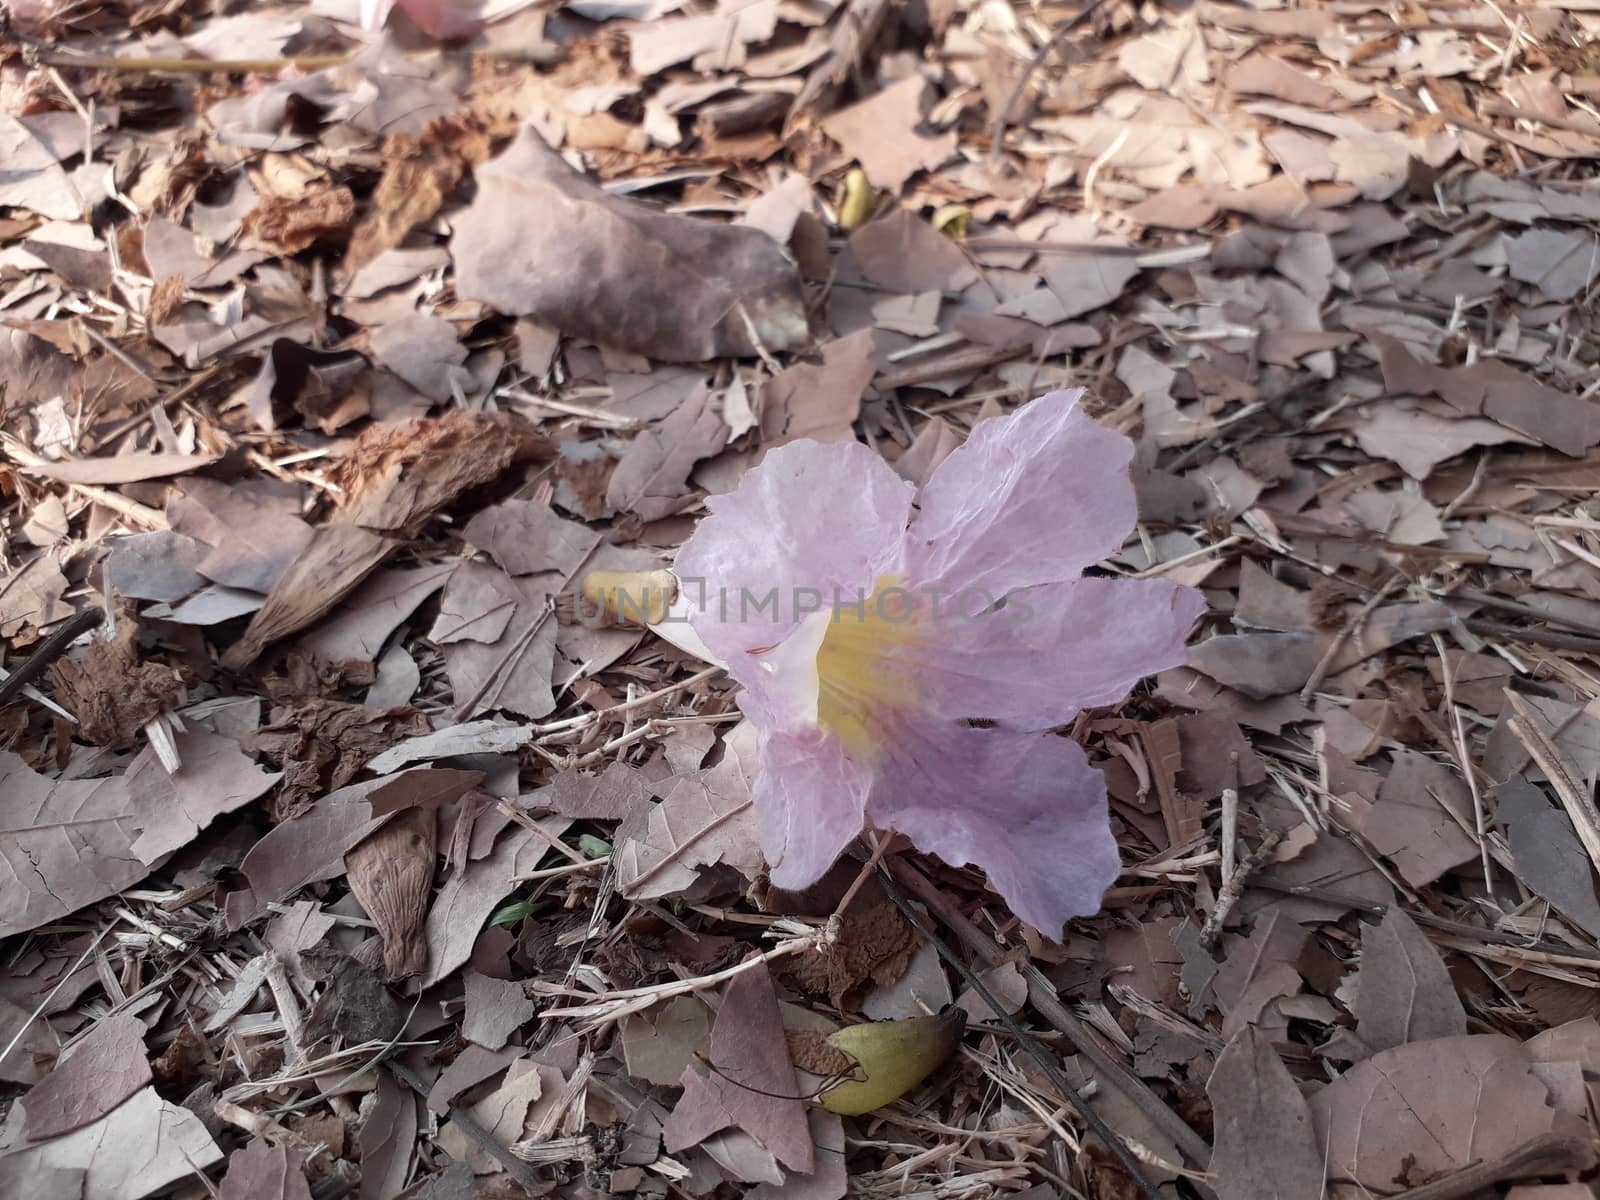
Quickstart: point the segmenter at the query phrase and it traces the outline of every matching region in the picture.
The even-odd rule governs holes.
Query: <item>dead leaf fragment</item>
[[[605,502],[612,510],[632,512],[645,521],[659,520],[682,508],[689,477],[696,463],[719,452],[728,443],[729,429],[711,403],[710,389],[703,382],[659,427],[643,431],[635,437],[611,474]]]
[[[759,345],[772,353],[799,345],[809,335],[798,275],[778,244],[765,233],[746,226],[721,226],[683,216],[656,212],[636,201],[609,195],[572,170],[532,127],[524,127],[509,150],[476,172],[479,192],[471,207],[457,219],[451,246],[460,297],[486,302],[505,314],[528,317],[560,332],[661,361],[682,362],[755,354]]]
[[[437,418],[371,425],[330,472],[346,499],[332,521],[316,530],[315,537],[277,582],[238,643],[229,649],[224,662],[235,669],[254,661],[267,644],[302,629],[329,611],[428,519],[468,489],[490,481],[513,462],[551,453],[547,443],[524,424],[510,417],[455,410]]]
[[[1391,908],[1380,923],[1363,927],[1361,963],[1352,1011],[1357,1019],[1356,1036],[1375,1052],[1410,1043],[1464,1035],[1467,1031],[1466,1017],[1456,990],[1439,952],[1398,906]]]
[[[259,1137],[232,1155],[218,1191],[219,1200],[310,1200],[311,1193],[304,1171],[304,1154],[283,1145],[275,1146]]]
[[[80,657],[53,662],[50,669],[58,701],[78,718],[80,736],[91,744],[118,747],[129,745],[145,724],[159,714],[174,707],[183,688],[182,678],[174,668],[159,662],[145,661],[137,648],[138,623],[129,611],[119,615],[114,638],[95,638]]]
[[[349,851],[344,858],[351,890],[373,921],[383,942],[384,977],[391,982],[422,972],[426,966],[427,947],[423,932],[435,863],[435,816],[430,810],[414,808],[400,814]]]
[[[492,978],[468,969],[463,975],[465,986],[466,1003],[462,1032],[464,1038],[488,1050],[500,1050],[515,1031],[532,1019],[536,1004],[528,998],[519,982]]]
[[[922,105],[928,86],[920,74],[913,74],[866,99],[832,114],[822,120],[821,129],[842,146],[846,154],[860,163],[874,186],[897,194],[915,172],[937,168],[954,152],[958,140],[955,130],[934,136],[918,132],[923,120]]]
[[[712,1029],[710,1060],[717,1072],[701,1072],[693,1063],[685,1069],[681,1082],[685,1092],[663,1125],[664,1144],[670,1153],[684,1150],[727,1128],[738,1126],[788,1168],[807,1174],[814,1168],[813,1148],[795,1074],[789,1060],[776,995],[769,972],[764,963],[738,974],[728,985]]]
[[[1387,1193],[1410,1174],[1423,1179],[1498,1157],[1551,1128],[1556,1114],[1547,1101],[1548,1092],[1522,1045],[1501,1035],[1470,1035],[1415,1043],[1387,1050],[1359,1064],[1309,1098],[1319,1145],[1325,1147],[1329,1178]]]
[[[65,1052],[52,1071],[23,1097],[26,1137],[33,1142],[58,1137],[100,1119],[151,1081],[152,1075],[144,1044],[145,1030],[143,1022],[129,1012],[103,1018]]]
[[[1269,1041],[1251,1026],[1234,1036],[1217,1060],[1205,1087],[1215,1114],[1214,1150],[1209,1169],[1216,1179],[1219,1200],[1279,1200],[1320,1194],[1324,1185],[1324,1170],[1309,1108],[1301,1092]]]

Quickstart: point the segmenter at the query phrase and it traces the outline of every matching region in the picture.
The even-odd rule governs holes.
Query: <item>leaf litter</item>
[[[71,1197],[592,1195],[1132,1195],[1205,1196],[1587,1194],[1594,1181],[1600,738],[1595,290],[1600,268],[1592,5],[1092,5],[817,3],[458,3],[213,5],[29,0],[0,39],[0,366],[0,689],[6,967],[0,974],[0,1074],[18,1089],[0,1136],[4,1188]],[[662,571],[712,504],[775,449],[807,440],[865,443],[923,492],[976,428],[1053,389],[1084,386],[1091,417],[1133,440],[1140,524],[1092,572],[1199,587],[1209,605],[1182,665],[1066,728],[1105,776],[1122,869],[1099,914],[1051,931],[1020,924],[980,873],[887,844],[890,867],[1000,1008],[953,971],[874,885],[845,901],[853,858],[803,894],[771,887],[760,849],[756,731],[709,650],[672,617],[643,629],[584,600],[587,573]],[[901,1103],[845,1119],[808,1105],[787,1048],[798,1032],[951,1010],[971,1014],[961,1053]],[[1134,1160],[1121,1160],[1002,1027],[1011,1018],[1041,1036]],[[49,637],[92,605],[102,618],[70,647]]]

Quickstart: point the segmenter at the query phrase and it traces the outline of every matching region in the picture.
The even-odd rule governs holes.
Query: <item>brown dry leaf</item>
[[[702,868],[721,862],[734,867],[748,878],[755,878],[761,868],[750,789],[755,757],[755,729],[743,721],[724,739],[724,757],[717,766],[691,775],[680,775],[660,803],[645,801],[633,808],[616,833],[614,858],[620,891],[631,899],[652,899],[674,894],[694,884]]]
[[[258,1137],[230,1157],[227,1171],[218,1190],[218,1200],[311,1200],[311,1192],[304,1170],[304,1154],[284,1145],[274,1146],[264,1139]]]
[[[552,712],[556,704],[551,682],[557,633],[552,595],[562,582],[551,573],[513,578],[485,564],[465,563],[454,572],[441,604],[441,617],[429,637],[444,642],[443,651],[458,718],[468,718],[496,709],[535,719]]]
[[[362,1181],[358,1200],[382,1200],[399,1194],[410,1176],[418,1124],[417,1099],[412,1091],[386,1072],[379,1072],[374,1103],[365,1113],[358,1135],[358,1154]]]
[[[106,564],[104,579],[107,598],[119,596],[140,600],[177,602],[206,585],[196,569],[208,550],[203,544],[168,530],[116,538]]]
[[[124,484],[184,474],[206,467],[216,461],[215,456],[168,453],[132,452],[119,454],[115,457],[40,463],[36,465],[21,465],[19,469],[61,482],[93,485]]]
[[[465,987],[465,1011],[461,1036],[487,1050],[494,1051],[504,1046],[514,1032],[533,1018],[536,1007],[519,982],[492,978],[469,969],[462,974]]]
[[[261,479],[228,485],[201,477],[186,481],[168,501],[167,514],[174,532],[194,538],[212,548],[195,569],[214,583],[266,593],[313,538],[313,530],[294,513],[299,505],[299,488]]]
[[[47,551],[40,554],[0,584],[0,637],[12,641],[18,648],[37,639],[37,631],[71,615],[73,610],[63,599],[68,585],[55,553]]]
[[[1396,754],[1394,764],[1378,792],[1375,802],[1353,799],[1350,824],[1382,854],[1389,858],[1406,882],[1414,888],[1430,883],[1446,872],[1478,857],[1478,848],[1457,818],[1472,826],[1471,796],[1453,769],[1409,749]],[[1455,811],[1456,817],[1445,811],[1445,804]]]
[[[386,815],[374,815],[373,804],[380,804],[388,814],[425,799],[430,803],[443,803],[440,785],[460,796],[481,779],[477,772],[436,772],[430,768],[416,768],[392,776],[357,783],[321,797],[305,814],[279,823],[252,847],[239,866],[260,904],[286,900],[302,887],[343,872],[345,854],[390,818]]]
[[[392,772],[419,762],[466,755],[511,752],[525,744],[533,737],[534,731],[531,727],[490,720],[483,720],[450,726],[403,740],[369,761],[365,769],[381,773]]]
[[[1518,878],[1592,938],[1600,938],[1600,902],[1596,896],[1593,864],[1578,838],[1570,817],[1547,799],[1543,791],[1519,774],[1495,788],[1496,813],[1507,834]]]
[[[1214,1111],[1214,1152],[1208,1170],[1216,1177],[1218,1200],[1295,1200],[1320,1194],[1324,1186],[1323,1164],[1309,1108],[1301,1092],[1269,1041],[1253,1028],[1246,1028],[1234,1037],[1219,1056],[1205,1087]]]
[[[1361,959],[1356,996],[1350,1008],[1357,1020],[1356,1035],[1373,1052],[1411,1043],[1465,1035],[1468,1023],[1455,987],[1438,951],[1403,910],[1393,906],[1379,924],[1363,926]]]
[[[281,777],[258,766],[232,738],[196,728],[173,735],[172,741],[181,764],[177,771],[169,773],[152,748],[147,746],[129,765],[125,776],[133,813],[131,849],[142,861],[152,865],[186,845],[221,816],[245,807],[268,793]]]
[[[128,746],[147,722],[176,705],[183,688],[182,674],[167,664],[143,660],[137,645],[138,625],[130,610],[118,614],[113,638],[95,638],[80,656],[51,664],[50,671],[58,701],[79,720],[78,736],[91,744],[118,747]]]
[[[663,1124],[664,1147],[674,1154],[696,1145],[717,1132],[737,1125],[789,1169],[809,1174],[814,1168],[814,1151],[794,1070],[789,1060],[776,994],[765,962],[739,973],[727,986],[712,1030],[710,1061],[717,1071],[704,1073],[691,1064],[681,1078],[684,1094]]]
[[[872,360],[873,336],[869,329],[823,344],[820,363],[797,362],[760,386],[760,402],[762,445],[770,448],[803,438],[826,442],[845,441],[854,439],[853,423],[859,418],[861,397],[877,370]]]
[[[1536,286],[1547,299],[1558,301],[1570,300],[1589,286],[1600,273],[1600,245],[1592,233],[1587,235],[1549,228],[1534,228],[1517,235],[1504,237],[1506,261],[1512,278]]]
[[[413,229],[434,216],[465,178],[469,169],[489,159],[493,136],[510,131],[499,129],[484,111],[470,110],[435,118],[420,131],[393,134],[385,139],[383,150],[383,174],[371,198],[369,211],[355,227],[343,261],[343,269],[350,277],[389,250],[400,246]]]
[[[600,541],[600,534],[585,524],[560,518],[549,505],[513,498],[481,510],[465,525],[462,536],[471,545],[484,551],[509,574],[514,576],[553,571],[568,577],[579,569]]]
[[[534,870],[550,845],[571,823],[567,818],[542,818],[538,823],[548,837],[519,827],[501,837],[487,856],[469,861],[465,870],[452,875],[438,893],[429,912],[426,929],[430,965],[422,986],[429,986],[446,977],[468,961],[485,922],[502,899],[516,887],[512,877]]]
[[[301,953],[302,962],[312,977],[325,981],[326,987],[306,1016],[305,1037],[313,1042],[336,1036],[343,1039],[347,1046],[390,1042],[396,1039],[407,1022],[407,1009],[389,992],[377,970],[359,956],[344,954],[330,947],[320,947]]]
[[[514,462],[552,453],[544,439],[515,418],[456,410],[437,418],[370,426],[330,471],[333,482],[343,490],[344,501],[330,523],[317,529],[315,538],[277,583],[241,638],[224,657],[225,664],[236,669],[252,662],[268,644],[308,626],[349,595],[364,578],[431,517],[470,488],[489,482]]]
[[[29,930],[131,886],[151,869],[136,851],[150,852],[151,862],[180,845],[221,812],[237,808],[262,794],[275,780],[256,769],[231,740],[204,733],[179,735],[178,746],[189,746],[196,757],[188,771],[160,781],[144,772],[161,769],[147,747],[126,776],[87,780],[52,780],[31,770],[19,756],[0,751],[0,796],[4,797],[5,836],[0,851],[9,866],[0,889],[0,937]]]
[[[1248,1024],[1267,1025],[1261,1017],[1268,1004],[1282,997],[1294,995],[1300,990],[1301,980],[1295,966],[1309,933],[1277,908],[1270,913],[1259,917],[1249,937],[1232,936],[1224,940],[1226,954],[1213,982],[1213,992],[1225,1017],[1222,1034],[1230,1039]],[[1281,1030],[1285,1022],[1280,1016],[1276,1022]]]
[[[822,130],[842,146],[847,156],[860,163],[873,186],[897,194],[914,173],[938,167],[954,153],[959,138],[954,130],[934,136],[918,132],[923,120],[923,101],[929,86],[920,74],[915,73],[866,99],[826,117],[820,122]]]
[[[1325,1148],[1329,1179],[1385,1192],[1500,1156],[1553,1127],[1556,1112],[1547,1102],[1548,1092],[1522,1045],[1501,1035],[1471,1035],[1414,1043],[1382,1052],[1357,1065],[1309,1099],[1319,1145]]]
[[[426,966],[427,947],[423,932],[435,863],[435,813],[419,806],[402,813],[351,849],[343,858],[350,889],[373,922],[383,944],[384,977],[391,983],[422,972]]]
[[[574,819],[622,820],[637,806],[646,802],[644,777],[640,771],[620,761],[611,761],[599,774],[589,775],[574,769],[565,769],[557,774],[549,787],[542,789],[526,802],[541,807]]]
[[[531,1107],[542,1099],[557,1095],[564,1081],[560,1071],[526,1057],[512,1063],[501,1086],[465,1111],[502,1146],[509,1146],[522,1138]],[[438,1139],[439,1145],[458,1161],[465,1162],[477,1175],[489,1174],[503,1169],[476,1139],[471,1138],[451,1123],[440,1128]]]
[[[629,1076],[663,1087],[676,1087],[685,1071],[690,1069],[696,1053],[708,1053],[711,1023],[706,1004],[694,996],[680,996],[654,1009],[627,1017],[622,1024],[620,1033],[625,1064]]]
[[[896,907],[880,894],[878,903],[855,902],[841,920],[838,939],[816,953],[796,958],[786,974],[793,982],[811,994],[828,996],[835,1008],[847,1010],[847,997],[868,982],[888,987],[904,975],[919,942],[914,929]]]
[[[455,1097],[502,1072],[522,1055],[522,1047],[511,1047],[498,1051],[489,1051],[478,1045],[469,1044],[440,1074],[426,1097],[429,1110],[439,1114],[445,1114]]]
[[[198,1117],[184,1107],[164,1101],[153,1088],[146,1087],[93,1123],[64,1136],[40,1142],[25,1142],[22,1137],[23,1109],[14,1107],[0,1135],[0,1193],[31,1197],[41,1194],[41,1184],[57,1171],[80,1174],[79,1189],[61,1193],[82,1200],[139,1200],[220,1163],[224,1157]]]
[[[849,236],[849,249],[866,280],[889,291],[918,295],[930,292],[959,292],[977,280],[977,272],[957,243],[908,209],[900,208],[859,228]]]
[[[1188,664],[1224,685],[1256,699],[1264,699],[1297,691],[1306,683],[1324,653],[1322,639],[1310,634],[1237,634],[1212,637],[1190,648]]]
[[[608,484],[606,504],[613,511],[632,512],[643,521],[655,521],[670,515],[684,506],[689,477],[696,463],[719,452],[728,442],[729,429],[712,403],[710,389],[702,382],[679,407],[658,426],[637,434],[616,465]]]
[[[422,714],[404,711],[390,712],[335,700],[316,699],[292,709],[275,710],[272,721],[262,727],[255,738],[256,747],[282,767],[285,779],[273,805],[279,819],[299,814],[319,796],[346,785],[373,759],[405,736],[427,730],[427,720]]]
[[[322,242],[339,244],[347,240],[356,215],[356,200],[349,188],[324,179],[308,180],[291,196],[264,192],[260,173],[256,173],[254,181],[261,195],[256,207],[245,217],[244,230],[250,247],[279,256],[291,256]]]
[[[151,1082],[152,1075],[144,1044],[146,1030],[143,1022],[129,1012],[103,1018],[65,1052],[49,1074],[20,1099],[26,1114],[24,1130],[29,1141],[40,1141],[60,1136],[105,1117],[109,1112]]]
[[[744,226],[725,226],[653,210],[636,201],[609,195],[572,170],[532,127],[525,127],[509,149],[476,173],[479,191],[471,207],[456,219],[452,247],[459,297],[486,302],[504,314],[528,317],[562,333],[661,361],[680,362],[756,354],[759,345],[771,354],[801,344],[809,334],[797,273],[779,245],[763,232]]]
[[[432,594],[444,585],[455,565],[448,562],[412,568],[381,569],[354,590],[332,615],[296,641],[297,645],[335,663],[353,661],[370,662],[376,660],[390,636]]]
[[[1580,457],[1600,440],[1600,410],[1581,396],[1559,391],[1496,359],[1484,359],[1459,367],[1442,367],[1418,361],[1401,341],[1373,332],[1369,338],[1378,347],[1385,387],[1391,394],[1418,396],[1437,395],[1466,417],[1484,417],[1573,457]]]

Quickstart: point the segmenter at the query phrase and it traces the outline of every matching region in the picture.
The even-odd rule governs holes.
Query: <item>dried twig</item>
[[[1435,1181],[1391,1196],[1390,1200],[1457,1200],[1476,1195],[1495,1184],[1525,1178],[1582,1171],[1593,1167],[1597,1160],[1596,1145],[1592,1139],[1568,1134],[1546,1133],[1533,1138],[1498,1158],[1471,1165]]]
[[[909,922],[956,971],[989,1007],[999,1021],[1039,1066],[1051,1083],[1073,1107],[1088,1126],[1106,1145],[1147,1200],[1159,1200],[1160,1194],[1144,1173],[1138,1159],[1123,1141],[1085,1101],[1079,1091],[1060,1070],[1053,1056],[1015,1020],[977,974],[930,927],[900,891],[888,866],[880,861],[877,865],[880,886]]]
[[[1077,13],[1057,27],[1050,37],[1030,59],[994,118],[991,133],[989,160],[991,164],[998,163],[1003,147],[1004,135],[1012,113],[1031,79],[1047,57],[1064,41],[1068,34],[1080,26],[1102,7],[1106,0],[1090,0]]]
[[[1240,862],[1237,868],[1225,881],[1199,935],[1202,945],[1209,947],[1215,942],[1228,916],[1242,895],[1249,878],[1266,863],[1282,838],[1282,834],[1276,830],[1270,830],[1265,835],[1260,845]]]
[[[47,636],[24,662],[11,669],[6,678],[0,681],[0,706],[5,705],[27,685],[40,676],[49,665],[64,654],[73,641],[102,622],[106,614],[98,607],[90,607],[79,611]]]

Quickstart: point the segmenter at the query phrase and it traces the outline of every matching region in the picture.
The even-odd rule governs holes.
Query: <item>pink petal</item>
[[[1124,580],[1089,578],[1070,583],[1033,588],[1012,595],[1001,609],[969,621],[952,612],[940,624],[936,647],[922,666],[926,707],[951,718],[981,717],[1036,731],[1067,722],[1080,710],[1120,702],[1143,677],[1185,663],[1187,632],[1205,608],[1204,596],[1195,589],[1160,580]]]
[[[748,682],[750,652],[782,642],[805,616],[814,595],[817,608],[830,608],[837,593],[848,604],[863,589],[870,592],[878,575],[898,568],[914,489],[872,450],[858,443],[821,444],[802,440],[770,451],[732,493],[708,499],[710,512],[678,554],[673,569],[689,599],[702,607],[689,621],[706,646],[726,663],[735,679]],[[760,608],[770,593],[773,602]]]
[[[476,12],[449,0],[361,0],[361,25],[366,30],[376,32],[382,29],[390,12],[398,5],[422,31],[439,40],[455,40],[469,38],[481,31],[483,23]]]
[[[774,886],[797,891],[817,881],[863,828],[865,803],[871,782],[870,771],[846,756],[838,739],[818,729],[796,732],[762,730],[758,748],[758,771],[753,791],[760,840]]]
[[[1136,521],[1135,495],[1128,473],[1134,447],[1127,437],[1099,425],[1077,406],[1082,389],[1049,393],[1007,417],[980,422],[965,445],[945,459],[925,486],[907,547],[908,574],[915,585],[988,593],[994,600],[1013,589],[1076,579],[1082,569],[1118,550]]]
[[[976,864],[1014,913],[1050,938],[1059,938],[1065,920],[1098,912],[1105,892],[1119,872],[1118,850],[1110,831],[1104,778],[1076,743],[1058,736],[952,723],[906,730],[892,761],[881,766],[866,809],[872,824],[905,834],[922,850],[955,865]]]

